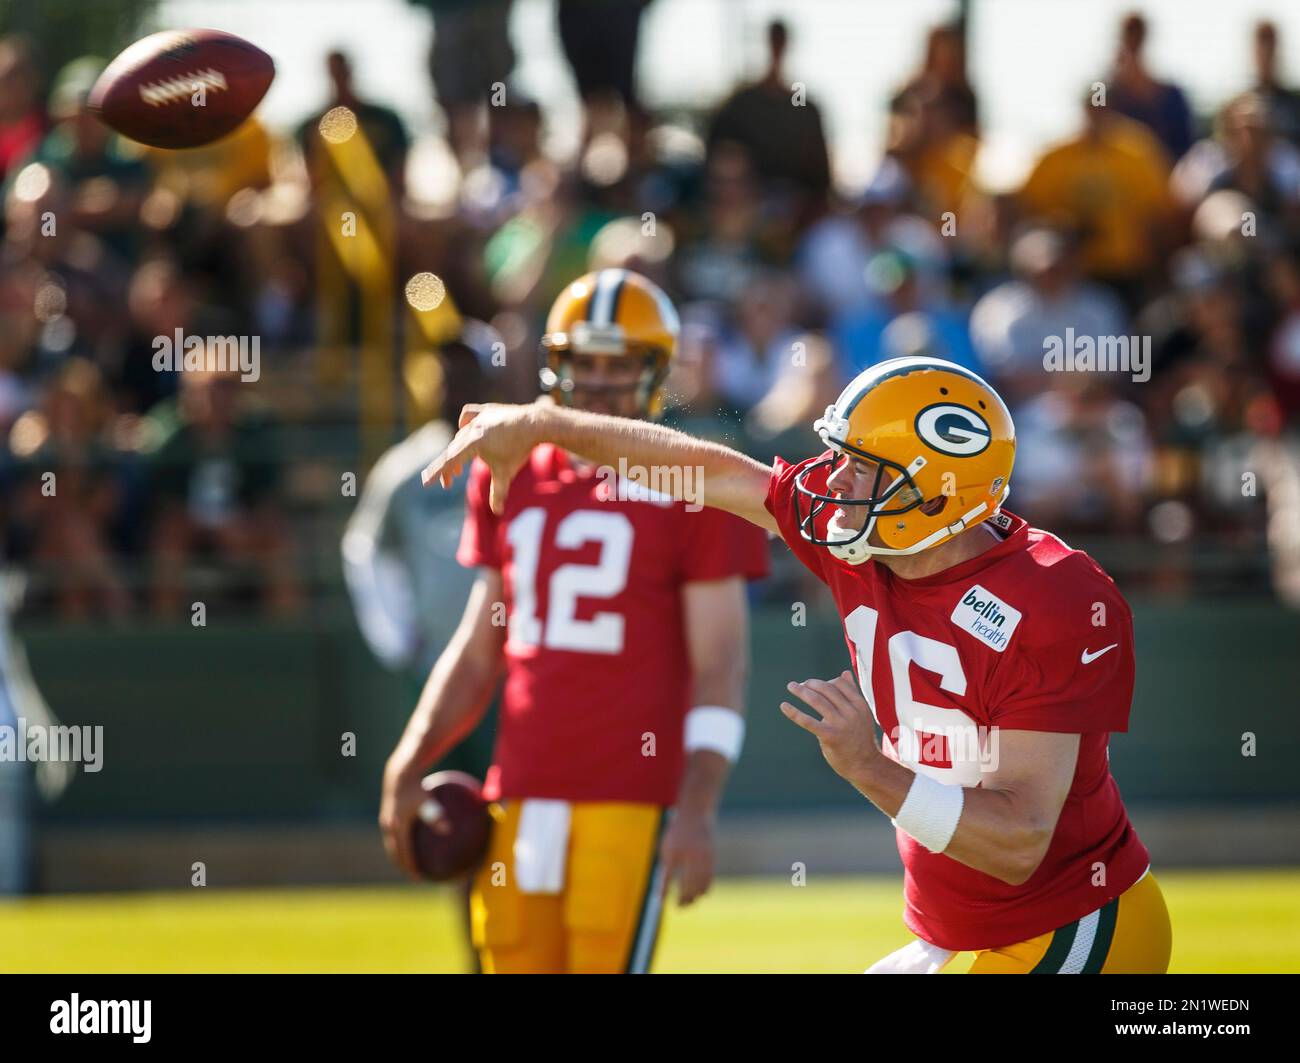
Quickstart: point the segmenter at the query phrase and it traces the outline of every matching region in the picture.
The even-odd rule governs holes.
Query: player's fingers
[[[489,505],[492,512],[498,516],[503,516],[511,478],[499,475],[495,471],[491,477],[489,496]]]
[[[829,716],[835,716],[839,714],[838,706],[832,703],[824,692],[810,685],[816,680],[810,680],[803,683],[792,682],[787,684],[787,688],[790,692],[804,701],[823,719]]]
[[[394,818],[392,837],[398,867],[410,878],[417,880],[421,878],[413,847],[413,829],[418,810],[414,806],[399,811]]]
[[[396,843],[387,818],[386,816],[381,814],[379,821],[382,842],[386,853],[390,861],[396,865],[398,864],[398,859]]]
[[[711,863],[705,863],[700,867],[695,890],[692,900],[696,900],[707,894],[711,887],[713,881],[714,871],[713,867]]]
[[[451,486],[448,477],[459,473],[466,461],[470,460],[476,452],[475,446],[481,438],[481,433],[476,431],[466,431],[462,428],[456,434],[443,452],[428,465],[421,474],[422,484],[426,487],[438,478],[445,487]]]
[[[446,488],[450,486],[451,470],[452,468],[445,451],[425,467],[421,474],[422,486],[427,487],[436,480],[440,481],[442,486]]]
[[[678,892],[678,904],[683,907],[689,905],[707,892],[712,880],[712,863],[707,854],[701,853],[689,861],[679,883]]]
[[[453,438],[452,442],[431,462],[424,468],[421,474],[422,485],[427,487],[436,479],[440,479],[444,487],[448,486],[446,475],[446,471],[452,463],[451,450],[457,440]]]
[[[661,903],[667,900],[673,880],[678,877],[681,870],[681,863],[675,851],[671,850],[663,850],[660,857],[659,898]],[[679,882],[678,890],[680,895],[681,886]]]
[[[847,691],[834,680],[828,681],[814,678],[806,681],[805,686],[823,696],[837,713],[841,715],[855,715],[857,710],[852,691]]]
[[[489,504],[491,511],[499,516],[503,514],[510,485],[523,463],[522,459],[507,465],[496,465],[491,468],[491,478],[489,496]]]
[[[463,463],[456,462],[445,467],[438,475],[441,485],[445,489],[449,489],[457,476],[459,476],[463,469]]]
[[[408,824],[408,829],[396,831],[394,836],[396,852],[396,863],[400,870],[409,878],[416,880],[420,877],[414,856],[412,845],[411,831]]]
[[[839,692],[845,703],[851,708],[859,713],[865,710],[869,711],[869,706],[852,672],[846,670],[830,682],[830,685]]]
[[[386,852],[391,862],[401,871],[410,877],[413,865],[408,850],[408,846],[403,844],[404,838],[410,832],[402,830],[400,817],[392,813],[381,818],[381,833]]]
[[[473,420],[484,408],[484,404],[467,404],[462,407],[458,422],[458,428],[462,428]]]
[[[679,877],[677,892],[677,907],[688,907],[699,895],[699,890],[692,875],[684,871]]]
[[[797,709],[788,702],[782,702],[779,707],[783,714],[794,723],[820,739],[821,727],[820,722]]]

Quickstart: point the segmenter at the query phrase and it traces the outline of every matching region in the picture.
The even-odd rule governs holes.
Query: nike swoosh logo
[[[1119,644],[1115,643],[1105,647],[1095,653],[1091,653],[1085,649],[1082,653],[1080,659],[1082,664],[1089,664],[1112,649],[1116,648]]]

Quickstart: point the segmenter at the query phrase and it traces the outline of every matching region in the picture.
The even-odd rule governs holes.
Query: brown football
[[[207,144],[230,133],[244,121],[265,95],[276,73],[272,58],[254,44],[231,34],[212,29],[164,30],[135,42],[110,63],[93,87],[87,104],[108,126],[129,138],[154,147],[185,148]]]
[[[424,876],[434,881],[444,881],[457,878],[474,870],[487,852],[492,820],[478,781],[466,773],[448,770],[425,776],[421,783],[428,797],[413,828],[413,846],[416,860]]]

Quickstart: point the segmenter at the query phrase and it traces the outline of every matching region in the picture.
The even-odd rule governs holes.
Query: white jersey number
[[[859,681],[877,724],[882,727],[900,762],[944,783],[973,786],[980,782],[979,735],[975,721],[959,708],[929,704],[915,700],[910,679],[911,662],[940,676],[940,688],[959,696],[966,692],[967,682],[956,647],[910,631],[900,631],[890,637],[887,645],[898,734],[892,736],[882,723],[876,708],[878,701],[873,673],[878,611],[861,605],[844,619],[845,630],[854,649]],[[946,738],[951,768],[923,763],[925,751],[935,749],[938,735]]]
[[[555,546],[573,550],[593,541],[601,544],[600,560],[595,564],[565,564],[556,568],[550,578],[546,622],[538,616],[537,578],[546,514],[540,506],[522,510],[507,528],[507,539],[513,550],[513,580],[514,606],[509,620],[508,635],[513,644],[611,655],[621,653],[624,645],[624,617],[611,611],[598,612],[586,620],[576,618],[578,598],[612,598],[625,590],[630,566],[634,529],[625,513],[578,510],[563,517],[555,528]]]

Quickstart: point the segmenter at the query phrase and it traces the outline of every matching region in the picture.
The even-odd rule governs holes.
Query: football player
[[[928,973],[953,965],[956,952],[973,953],[971,972],[1164,972],[1170,955],[1171,924],[1145,848],[1131,825],[1108,765],[1108,733],[1126,730],[1135,675],[1131,613],[1113,582],[1088,556],[1004,510],[1015,452],[1014,426],[1002,399],[977,375],[939,358],[911,357],[883,362],[858,375],[814,426],[826,452],[794,466],[778,459],[769,467],[731,449],[656,426],[568,411],[506,406],[466,407],[456,438],[423,476],[449,483],[472,455],[488,463],[497,501],[533,445],[546,439],[597,462],[625,460],[629,466],[684,462],[703,467],[707,501],[780,535],[804,564],[828,586],[841,613],[853,672],[789,686],[813,713],[783,703],[783,714],[818,738],[828,763],[894,821],[905,874],[905,922],[917,939],[871,970]]]
[[[479,571],[459,628],[432,671],[407,729],[386,767],[381,815],[385,843],[396,864],[414,875],[410,828],[426,799],[419,779],[480,718],[504,672],[497,741],[485,785],[494,818],[488,853],[474,881],[471,900],[472,932],[484,972],[642,972],[650,965],[663,895],[675,880],[680,904],[689,904],[708,889],[712,880],[714,817],[729,765],[741,750],[747,646],[746,580],[767,574],[767,536],[721,510],[708,508],[691,486],[694,468],[658,468],[664,482],[648,488],[624,467],[588,463],[549,442],[520,453],[520,470],[507,491],[481,463],[470,474],[459,561]],[[659,287],[627,269],[605,269],[578,279],[559,296],[545,325],[542,405],[645,419],[657,415],[680,328],[675,310]]]

